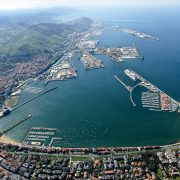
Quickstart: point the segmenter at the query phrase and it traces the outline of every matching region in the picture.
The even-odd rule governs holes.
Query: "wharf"
[[[80,59],[83,64],[86,68],[87,69],[101,68],[105,66],[104,65],[102,61],[98,59],[88,52],[84,53],[83,53],[82,57]]]
[[[9,127],[1,132],[0,131],[0,136],[1,136],[8,132],[20,124],[24,122],[30,118],[32,117],[32,115],[28,115],[27,117],[19,121],[13,125]]]

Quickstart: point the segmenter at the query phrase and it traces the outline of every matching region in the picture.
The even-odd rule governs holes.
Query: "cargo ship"
[[[137,77],[136,76],[131,70],[127,69],[123,71],[125,72],[125,74],[130,78],[135,81],[137,80]]]

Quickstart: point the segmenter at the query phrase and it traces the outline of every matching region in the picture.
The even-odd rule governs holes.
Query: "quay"
[[[149,38],[153,39],[157,41],[160,41],[160,39],[156,37],[150,35],[140,32],[130,29],[116,29],[118,30],[132,35],[142,39]]]
[[[24,122],[33,116],[31,115],[29,115],[23,119],[19,121],[13,125],[9,127],[1,132],[0,133],[0,137],[6,133],[14,128],[20,124]]]
[[[104,65],[102,61],[98,59],[88,52],[84,53],[83,53],[82,57],[80,59],[83,64],[87,70],[88,69],[100,68],[104,67]]]

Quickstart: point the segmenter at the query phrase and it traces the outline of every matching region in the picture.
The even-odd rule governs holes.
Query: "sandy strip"
[[[1,142],[9,144],[18,145],[21,144],[17,142],[8,137],[9,136],[4,135],[0,137],[0,142]]]

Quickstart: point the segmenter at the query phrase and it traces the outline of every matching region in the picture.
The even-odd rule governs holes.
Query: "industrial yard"
[[[142,39],[150,38],[156,40],[157,41],[161,40],[158,38],[153,36],[140,32],[130,29],[122,28],[124,29],[118,29],[121,31],[132,35]]]
[[[76,70],[75,69],[71,63],[67,61],[63,61],[62,63],[55,65],[51,68],[47,77],[47,81],[62,80],[64,80],[72,78],[76,78],[77,76]]]
[[[81,61],[87,70],[88,69],[100,68],[104,67],[104,65],[102,61],[98,59],[94,56],[91,54],[87,52],[85,53],[83,53],[83,54],[80,60],[81,60]]]
[[[143,59],[142,55],[141,57],[138,50],[136,46],[135,47],[134,43],[132,47],[127,47],[111,48],[96,48],[95,51],[97,54],[104,54],[108,56],[115,62],[122,62],[127,59]]]

